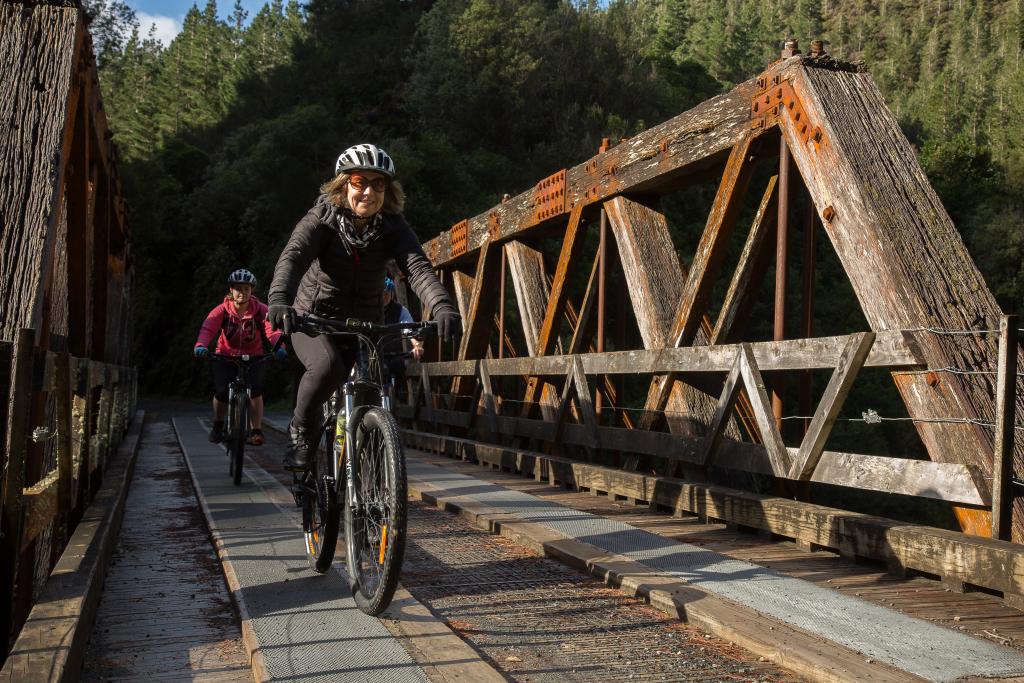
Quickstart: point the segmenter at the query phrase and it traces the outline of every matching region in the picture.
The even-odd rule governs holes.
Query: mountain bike
[[[232,477],[235,486],[241,485],[245,445],[249,435],[249,400],[250,388],[248,382],[248,371],[250,367],[274,358],[274,353],[253,356],[249,355],[238,356],[214,353],[208,355],[209,359],[229,362],[235,364],[238,369],[228,388],[228,406],[225,443],[229,459],[229,473]],[[275,345],[275,352],[279,345]]]
[[[354,340],[357,358],[350,376],[324,405],[321,437],[304,472],[295,476],[293,493],[301,507],[308,562],[313,570],[322,574],[330,568],[337,545],[340,517],[344,522],[347,574],[356,605],[366,614],[376,616],[389,605],[397,585],[405,549],[407,493],[405,459],[396,421],[391,413],[391,393],[386,367],[387,354],[381,354],[380,345],[389,339],[418,337],[437,330],[434,323],[399,323],[387,325],[351,320],[343,322],[306,315],[298,317],[294,331]]]

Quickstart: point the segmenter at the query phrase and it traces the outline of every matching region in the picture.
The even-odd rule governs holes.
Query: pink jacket
[[[233,301],[226,295],[224,301],[209,313],[200,330],[195,347],[203,346],[209,348],[215,337],[217,338],[215,353],[230,355],[258,355],[264,353],[262,340],[264,336],[272,346],[282,335],[282,331],[273,331],[267,317],[268,306],[253,296],[250,300],[245,316],[239,316]]]

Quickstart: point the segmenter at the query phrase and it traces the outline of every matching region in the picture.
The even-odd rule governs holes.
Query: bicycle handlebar
[[[435,321],[415,322],[402,322],[390,324],[382,324],[369,322],[351,318],[344,321],[329,319],[306,314],[297,316],[293,332],[305,329],[315,331],[322,331],[315,328],[327,328],[336,332],[354,334],[369,334],[379,336],[393,334],[412,333],[408,336],[427,334],[437,335],[437,325]]]

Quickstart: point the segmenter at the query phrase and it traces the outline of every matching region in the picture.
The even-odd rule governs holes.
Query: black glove
[[[449,309],[438,311],[435,316],[435,320],[437,324],[438,336],[445,341],[451,339],[460,337],[462,333],[462,322],[461,317],[458,312]]]
[[[267,316],[273,330],[283,330],[286,334],[290,334],[295,325],[296,313],[293,307],[285,305],[276,304],[269,306]]]

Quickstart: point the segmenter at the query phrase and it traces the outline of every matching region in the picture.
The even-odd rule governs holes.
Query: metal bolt
[[[800,54],[800,51],[798,47],[798,40],[794,38],[791,38],[786,40],[781,54],[782,58],[788,58]]]
[[[836,213],[834,209],[831,205],[826,207],[823,211],[823,218],[828,222],[832,222],[832,221]]]
[[[820,40],[811,40],[810,46],[809,57],[816,58],[825,55],[824,46],[824,41]]]

